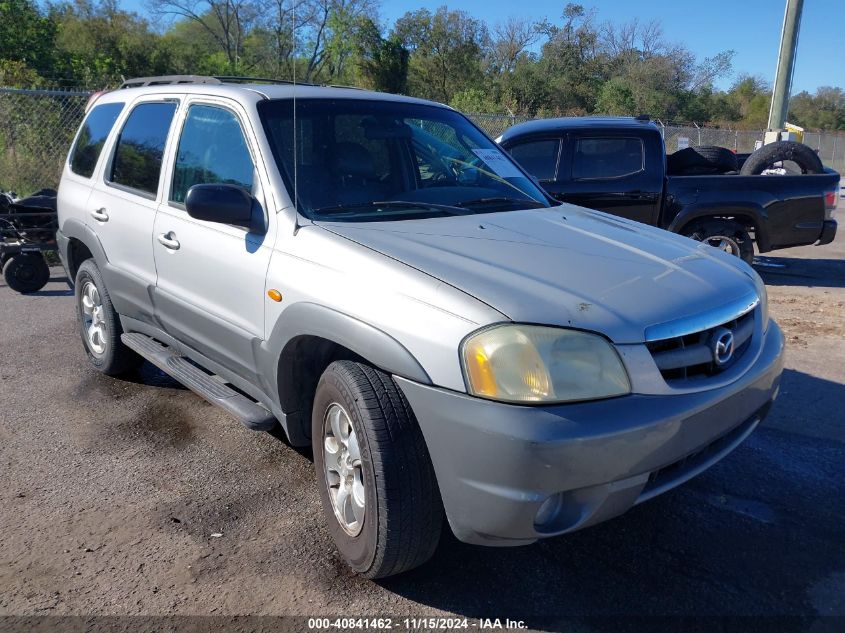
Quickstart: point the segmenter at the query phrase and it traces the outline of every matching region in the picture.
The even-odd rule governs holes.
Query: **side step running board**
[[[253,401],[214,378],[182,356],[148,336],[138,333],[123,333],[121,337],[122,342],[128,347],[172,377],[211,403],[225,409],[251,430],[271,430],[277,423],[276,418],[263,406]]]

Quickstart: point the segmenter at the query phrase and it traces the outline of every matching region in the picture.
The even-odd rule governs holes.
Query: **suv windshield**
[[[443,107],[393,101],[338,99],[297,99],[295,118],[293,99],[262,101],[257,107],[277,164],[289,190],[295,191],[298,210],[313,220],[350,221],[392,220],[548,207],[547,198],[514,162],[461,114]]]

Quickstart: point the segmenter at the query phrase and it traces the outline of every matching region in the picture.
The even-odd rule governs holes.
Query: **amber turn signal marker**
[[[272,300],[276,302],[282,302],[282,294],[278,290],[274,289],[270,289],[267,293],[268,297]]]

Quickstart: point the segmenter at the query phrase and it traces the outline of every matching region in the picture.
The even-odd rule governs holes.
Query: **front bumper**
[[[771,321],[756,363],[740,378],[725,387],[706,391],[669,396],[635,395],[586,403],[550,406],[522,406],[499,403],[396,378],[418,418],[434,467],[448,519],[455,535],[464,542],[499,546],[527,544],[541,538],[576,530],[619,515],[632,506],[684,482],[720,460],[743,441],[761,421],[777,393],[782,370],[783,336],[777,325]]]
[[[834,241],[837,230],[837,220],[824,220],[821,235],[816,245],[824,245],[829,244]]]

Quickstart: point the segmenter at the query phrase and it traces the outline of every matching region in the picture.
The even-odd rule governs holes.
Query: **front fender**
[[[359,319],[325,306],[309,302],[295,303],[282,312],[266,341],[262,342],[256,356],[259,371],[265,392],[277,394],[281,411],[286,417],[284,424],[289,438],[296,445],[307,443],[309,433],[307,427],[311,412],[298,410],[303,395],[296,393],[297,383],[294,372],[301,361],[297,356],[297,344],[304,336],[322,339],[343,347],[389,374],[405,377],[423,384],[432,384],[431,378],[418,361],[405,346],[388,334]]]
[[[431,380],[427,373],[407,348],[390,335],[356,318],[333,309],[314,303],[305,302],[294,304],[282,312],[268,339],[264,344],[271,357],[278,359],[293,339],[303,336],[314,336],[329,340],[350,350],[386,372],[398,375],[426,384],[431,384]]]

